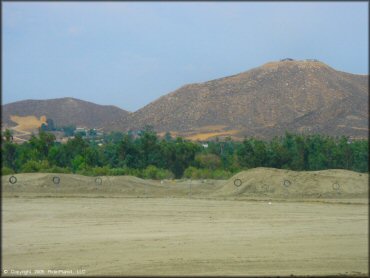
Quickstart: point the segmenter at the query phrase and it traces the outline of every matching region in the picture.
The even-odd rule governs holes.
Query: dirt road
[[[57,271],[68,271],[63,274],[110,275],[321,275],[333,274],[364,275],[368,273],[368,208],[366,204],[354,204],[299,202],[255,201],[203,200],[179,198],[85,198],[76,197],[50,198],[8,197],[3,199],[2,225],[3,233],[2,259],[3,275],[11,272],[43,270],[49,276],[48,270]]]

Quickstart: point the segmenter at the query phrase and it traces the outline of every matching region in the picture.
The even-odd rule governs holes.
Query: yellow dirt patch
[[[208,131],[208,132],[212,131],[216,132],[217,131],[224,131],[224,129],[228,126],[222,125],[210,125],[206,126],[202,126],[194,130],[204,131]]]
[[[185,137],[186,139],[193,140],[207,140],[213,137],[218,136],[230,136],[235,134],[239,132],[239,130],[230,130],[228,131],[219,132],[215,132],[199,133],[190,135]]]
[[[351,127],[352,129],[363,130],[368,130],[368,128],[356,127]]]
[[[222,129],[226,127],[225,126],[220,125],[216,125],[212,126],[204,126],[190,131],[184,132],[180,132],[170,131],[171,136],[174,137],[182,137],[188,140],[197,141],[208,140],[216,136],[229,136],[233,138],[234,138],[233,134],[234,135],[241,131],[237,130],[224,130]],[[166,132],[161,132],[157,135],[163,138]],[[235,139],[237,139],[236,136]]]
[[[368,130],[368,128],[356,127],[351,127],[344,125],[337,125],[337,127],[342,128],[349,128],[359,130]]]
[[[40,128],[43,123],[46,123],[46,116],[41,116],[39,120],[36,116],[29,115],[31,116],[23,116],[11,115],[10,118],[12,121],[18,124],[14,129],[16,130],[29,131],[31,131]]]
[[[179,136],[179,133],[174,131],[169,131],[170,135],[173,137]],[[161,132],[157,133],[158,136],[160,137],[164,137],[167,132]]]

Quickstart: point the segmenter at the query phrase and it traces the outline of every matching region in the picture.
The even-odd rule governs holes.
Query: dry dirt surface
[[[10,175],[2,177],[2,275],[30,274],[35,275],[127,275],[284,275],[335,275],[368,276],[368,175],[340,170],[301,172],[258,168],[240,173],[227,181],[202,180],[198,181],[148,181],[133,177],[87,177],[63,174],[17,174],[15,184],[9,184]]]
[[[13,129],[21,131],[33,131],[36,129],[40,128],[43,123],[46,123],[46,116],[44,116],[44,115],[39,118],[38,118],[35,116],[29,115],[31,116],[21,116],[11,115],[10,118],[13,122],[17,123],[17,126]]]

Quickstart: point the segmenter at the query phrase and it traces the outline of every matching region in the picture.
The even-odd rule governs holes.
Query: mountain
[[[182,135],[192,139],[205,139],[217,136],[228,136],[235,137],[252,136],[264,138],[270,138],[276,135],[284,134],[285,130],[293,132],[315,132],[331,135],[344,135],[356,137],[368,137],[368,75],[357,75],[338,71],[317,60],[309,60],[295,61],[290,59],[277,62],[271,62],[245,72],[235,75],[202,83],[186,85],[173,92],[162,97],[128,116],[125,121],[116,121],[115,125],[117,129],[123,130],[140,128],[146,125],[152,125],[157,131],[162,132],[170,131],[177,135]]]
[[[358,75],[338,71],[317,60],[306,60],[296,61],[288,59],[276,62],[271,62],[239,74],[205,82],[186,85],[173,92],[163,96],[135,112],[130,113],[114,106],[103,106],[72,98],[45,100],[27,100],[3,105],[3,124],[11,126],[18,125],[18,130],[26,129],[30,126],[38,126],[48,118],[53,119],[56,125],[62,126],[69,124],[91,128],[103,128],[107,131],[115,130],[119,131],[138,130],[150,124],[160,135],[170,131],[173,136],[182,136],[194,140],[203,140],[229,136],[235,139],[251,136],[269,139],[276,135],[283,135],[285,131],[328,134],[333,136],[342,135],[360,138],[368,138],[368,84],[368,75]]]
[[[2,110],[2,121],[4,125],[11,126],[21,125],[24,126],[35,127],[31,122],[36,124],[45,121],[46,117],[52,119],[57,126],[63,126],[72,124],[89,128],[109,128],[115,120],[124,121],[129,113],[126,111],[114,106],[99,105],[89,102],[73,98],[59,98],[61,99],[37,100],[28,100],[20,101],[3,105]]]

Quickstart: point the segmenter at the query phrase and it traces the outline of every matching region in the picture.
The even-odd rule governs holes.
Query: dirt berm
[[[245,199],[363,199],[368,197],[368,174],[360,173],[344,170],[329,170],[305,172],[266,168],[254,168],[237,174],[227,181],[223,180],[166,180],[160,181],[146,180],[130,176],[119,176],[91,177],[69,174],[31,173],[14,175],[15,179],[10,175],[2,176],[2,191],[4,197],[16,196],[65,197],[71,196],[86,197],[172,197],[213,198],[218,199],[222,198]]]
[[[310,171],[296,171],[266,168],[255,168],[247,171],[243,171],[237,174],[230,179],[218,190],[211,195],[223,197],[232,196],[239,198],[262,198],[260,197],[284,199],[288,198],[301,199],[309,199],[332,198],[336,199],[351,198],[368,198],[368,174],[353,172],[353,171],[334,169],[336,170]]]
[[[190,197],[194,196],[207,197],[209,193],[221,188],[226,180],[164,180],[160,181],[154,180],[147,180],[131,176],[111,176],[91,177],[73,174],[34,173],[23,173],[21,174],[8,175],[2,177],[2,188],[3,196],[7,197],[14,196],[64,197]]]

